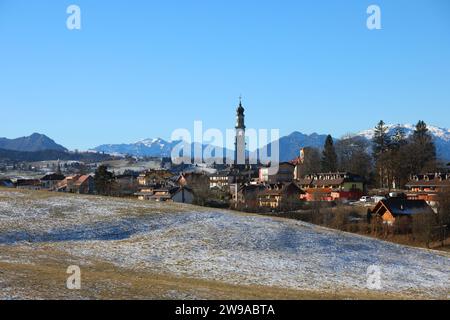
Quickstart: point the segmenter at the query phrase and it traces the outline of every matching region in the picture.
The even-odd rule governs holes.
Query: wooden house
[[[410,200],[402,198],[390,198],[386,200],[381,200],[375,207],[372,211],[371,215],[377,217],[382,220],[382,222],[389,225],[393,225],[398,218],[405,217],[411,220],[414,215],[419,214],[435,214],[431,207],[423,200]]]
[[[17,179],[16,186],[18,189],[35,190],[41,190],[42,188],[42,187],[40,179]]]
[[[59,182],[56,187],[55,186],[56,191],[63,192],[83,194],[93,194],[95,191],[95,185],[93,176],[89,175],[73,175],[75,176],[70,176]]]

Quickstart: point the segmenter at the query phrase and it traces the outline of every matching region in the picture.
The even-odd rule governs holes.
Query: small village
[[[450,0],[406,1],[106,1],[22,1],[0,0],[1,75],[0,180],[0,304],[16,313],[31,308],[17,308],[17,301],[96,301],[117,317],[131,313],[119,301],[139,301],[146,317],[161,319],[289,319],[304,313],[310,301],[314,316],[329,313],[355,314],[359,304],[367,311],[364,301],[429,301],[446,303],[450,298],[450,43]],[[321,301],[333,302],[333,308],[321,308]],[[412,302],[402,313],[416,313]],[[87,314],[83,308],[71,308],[71,313]]]
[[[55,192],[134,198],[144,201],[183,203],[216,208],[223,208],[252,213],[274,215],[306,221],[346,231],[367,234],[394,241],[419,242],[423,245],[446,248],[448,244],[448,212],[450,188],[450,171],[448,166],[441,168],[439,172],[410,174],[402,188],[396,188],[396,179],[386,174],[386,183],[383,175],[380,187],[373,187],[365,177],[353,172],[336,171],[312,172],[306,168],[311,159],[310,153],[318,152],[307,147],[299,146],[299,156],[291,161],[279,163],[277,173],[272,173],[270,165],[250,164],[217,165],[191,164],[173,165],[170,158],[158,158],[146,159],[146,164],[151,163],[151,168],[138,168],[139,160],[132,157],[96,163],[54,161],[20,165],[34,171],[34,178],[9,177],[4,172],[0,181],[0,187]],[[241,144],[236,150],[245,150],[245,143],[240,132],[245,132],[245,120],[244,109],[241,102],[236,111],[236,145]],[[323,158],[333,145],[328,140],[323,152]],[[239,156],[235,150],[235,160]],[[38,172],[46,172],[41,177]]]

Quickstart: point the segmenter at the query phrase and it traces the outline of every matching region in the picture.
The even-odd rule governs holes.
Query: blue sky
[[[174,129],[185,128],[192,130],[194,120],[202,120],[206,128],[233,128],[238,95],[242,94],[249,128],[280,128],[282,136],[293,131],[330,133],[336,136],[369,128],[382,118],[389,123],[416,123],[420,118],[436,126],[450,127],[450,2],[446,0],[346,0],[286,1],[244,0],[128,1],[80,0],[64,1],[45,0],[0,0],[0,102],[1,118],[0,135],[12,138],[41,131],[69,148],[84,149],[105,143],[133,142],[143,138],[156,137],[169,138]],[[382,30],[369,31],[366,27],[366,8],[373,3],[379,5],[382,13]],[[71,31],[66,28],[66,9],[71,3],[81,7],[82,31]]]

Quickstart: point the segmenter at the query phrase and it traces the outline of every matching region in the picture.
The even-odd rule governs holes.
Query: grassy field
[[[7,299],[415,299],[448,299],[450,256],[446,253],[410,248],[363,237],[337,232],[296,221],[205,208],[178,204],[162,204],[101,197],[0,189],[0,299]],[[366,267],[374,264],[382,266],[384,286],[381,290],[366,289]],[[66,289],[67,269],[71,264],[80,266],[82,273],[82,290]]]

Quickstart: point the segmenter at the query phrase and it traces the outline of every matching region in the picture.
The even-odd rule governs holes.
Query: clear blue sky
[[[99,0],[0,0],[0,102],[1,118],[0,135],[12,138],[38,132],[46,134],[69,148],[84,149],[105,143],[133,142],[142,138],[157,137],[168,138],[175,128],[193,128],[193,120],[203,120],[206,127],[224,129],[233,127],[238,96],[242,94],[247,116],[247,126],[255,128],[279,128],[284,135],[293,131],[330,133],[336,136],[372,127],[380,118],[389,123],[414,123],[420,119],[437,126],[450,127],[450,1],[446,0],[322,0],[318,1],[212,0],[109,1]],[[366,9],[371,4],[378,4],[382,11],[382,30],[370,31],[366,28]],[[66,9],[72,3],[81,7],[82,31],[69,31],[66,27]]]

